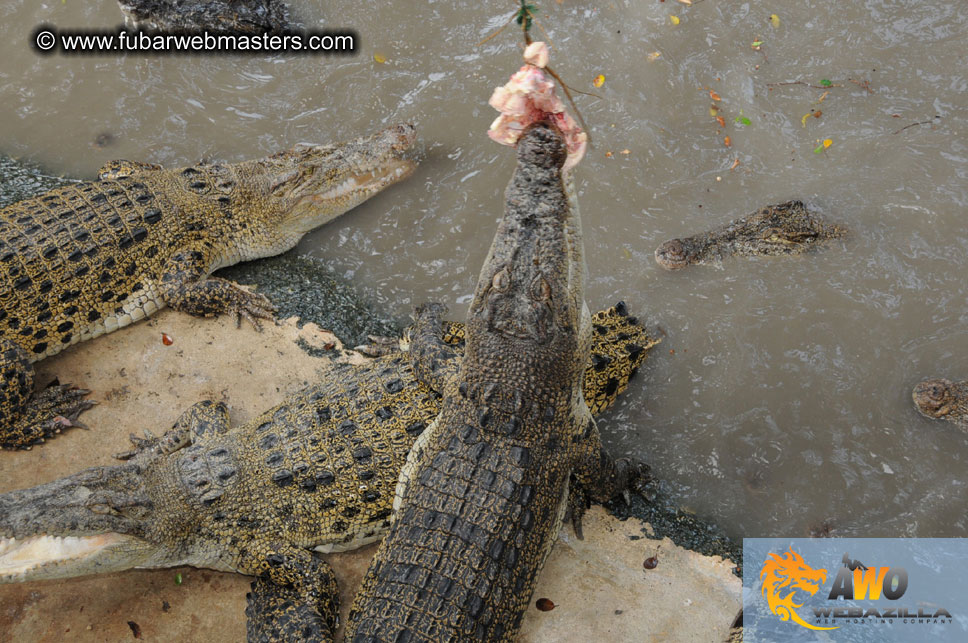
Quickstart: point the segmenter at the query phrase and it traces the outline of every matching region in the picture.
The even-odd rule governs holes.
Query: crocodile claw
[[[237,288],[234,299],[229,310],[236,315],[237,327],[241,327],[243,317],[259,331],[263,331],[260,320],[267,320],[274,321],[277,308],[264,295]]]
[[[578,540],[584,540],[582,524],[582,520],[585,512],[590,505],[589,500],[587,495],[580,485],[575,484],[570,487],[568,500],[566,508],[566,520],[570,520],[574,532]]]
[[[129,440],[135,448],[128,451],[118,453],[113,455],[114,458],[124,461],[140,457],[149,457],[160,454],[169,454],[190,443],[190,433],[184,429],[174,428],[157,437],[148,430],[144,430],[144,438],[140,438],[133,433],[129,435]]]
[[[0,444],[0,447],[28,449],[34,444],[41,443],[70,428],[89,428],[78,420],[78,416],[84,411],[96,405],[96,401],[83,399],[92,391],[69,385],[53,384],[42,391],[31,400],[18,421],[19,430],[8,443]]]
[[[616,462],[621,464],[621,475],[624,479],[624,484],[620,485],[622,497],[626,505],[631,505],[631,493],[633,492],[647,502],[653,502],[656,496],[655,485],[656,480],[651,474],[651,469],[647,464],[638,460],[624,458]]]
[[[352,349],[369,357],[380,357],[400,351],[400,338],[391,337],[368,335],[369,343],[356,346]]]

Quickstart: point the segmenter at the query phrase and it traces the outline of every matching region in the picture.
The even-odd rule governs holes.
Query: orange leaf
[[[740,163],[739,159],[737,157],[733,162],[729,169],[732,170],[736,168]]]
[[[717,116],[716,119],[720,127],[726,128],[725,127],[725,121],[723,116]]]
[[[604,84],[605,80],[605,76],[600,74],[593,79],[593,87],[600,88]]]
[[[731,138],[728,136],[727,135],[724,139],[724,143],[726,147],[730,147],[731,145]]]
[[[721,97],[714,91],[713,90],[709,90],[709,94],[711,99],[715,101],[720,101]]]

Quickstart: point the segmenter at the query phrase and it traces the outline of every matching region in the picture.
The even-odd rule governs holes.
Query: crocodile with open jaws
[[[169,31],[204,31],[220,33],[257,34],[280,32],[292,28],[288,7],[282,0],[118,0],[126,23],[133,28]]]
[[[914,387],[912,394],[913,400],[919,412],[926,417],[933,419],[943,419],[951,422],[968,433],[968,380],[956,382],[946,379],[925,380]]]
[[[242,426],[229,429],[225,406],[204,401],[192,407],[160,438],[136,439],[137,450],[121,455],[128,463],[94,468],[38,487],[0,494],[0,583],[71,577],[141,567],[164,567],[188,564],[260,575],[248,600],[250,640],[268,640],[267,631],[303,636],[306,619],[287,619],[290,611],[306,612],[322,632],[335,626],[337,595],[327,565],[309,552],[313,547],[332,552],[355,548],[381,536],[386,527],[400,470],[415,439],[440,411],[440,396],[415,378],[408,358],[399,352],[359,365],[336,364],[336,372]],[[585,373],[584,397],[593,413],[606,409],[625,388],[655,342],[621,304],[593,315],[592,351]],[[450,324],[441,329],[444,340],[454,345],[456,360],[463,353],[461,325]],[[285,630],[282,623],[299,624],[298,630]]]
[[[214,270],[242,261],[278,254],[294,246],[304,233],[327,222],[412,173],[416,164],[402,156],[416,140],[413,125],[403,124],[348,142],[329,145],[303,145],[257,160],[231,164],[204,164],[171,170],[143,163],[113,162],[102,168],[101,180],[64,186],[0,209],[0,448],[25,448],[75,424],[78,414],[92,404],[83,397],[88,392],[64,385],[50,387],[33,397],[33,363],[57,353],[75,343],[121,328],[168,306],[201,317],[231,312],[258,325],[258,318],[272,319],[272,307],[268,300],[223,279],[208,277]]]
[[[794,200],[785,203],[764,207],[745,217],[731,222],[721,227],[689,237],[669,240],[661,244],[655,251],[655,259],[660,266],[668,270],[678,270],[694,264],[718,263],[727,256],[771,256],[803,253],[818,243],[831,239],[844,237],[846,229],[840,226],[827,223],[817,215],[811,213],[801,201]]]
[[[419,309],[410,348],[416,376],[444,394],[440,414],[416,442],[401,473],[394,504],[396,510],[388,532],[370,566],[349,614],[346,641],[492,641],[515,638],[541,568],[559,531],[567,508],[579,516],[587,498],[603,502],[641,479],[644,470],[628,460],[613,460],[604,449],[595,423],[582,399],[582,374],[589,357],[592,324],[583,299],[585,272],[581,226],[570,173],[562,173],[568,150],[559,129],[545,121],[527,126],[517,144],[517,166],[505,194],[505,211],[483,267],[467,317],[465,356],[458,364],[446,358],[451,349],[436,336],[442,307],[433,303]]]

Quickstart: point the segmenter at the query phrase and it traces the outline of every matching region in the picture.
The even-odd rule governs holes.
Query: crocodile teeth
[[[406,161],[397,160],[390,162],[387,166],[361,173],[347,179],[335,187],[316,198],[321,200],[338,198],[362,189],[377,188],[385,184],[394,182],[408,174],[413,170],[413,164]]]
[[[87,558],[109,547],[119,544],[128,538],[119,534],[110,533],[100,535],[80,537],[42,536],[36,536],[25,539],[0,538],[0,581],[13,581],[39,567]]]

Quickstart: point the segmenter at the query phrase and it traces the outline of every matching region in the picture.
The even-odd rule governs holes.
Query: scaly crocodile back
[[[36,361],[55,354],[70,345],[120,328],[147,316],[164,306],[156,286],[169,256],[185,248],[191,238],[196,243],[212,242],[227,231],[219,221],[229,206],[235,182],[225,174],[224,166],[204,166],[178,171],[160,170],[109,181],[72,184],[0,209],[0,335],[19,344]]]

